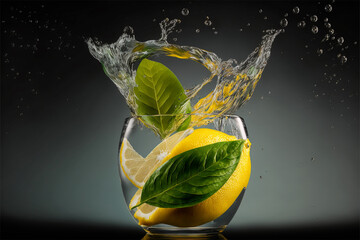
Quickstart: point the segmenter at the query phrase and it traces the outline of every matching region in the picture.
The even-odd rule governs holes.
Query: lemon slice
[[[179,132],[165,139],[150,152],[146,158],[144,158],[134,150],[128,140],[124,138],[120,151],[120,164],[122,169],[126,176],[136,187],[141,188],[143,187],[146,181],[155,170],[161,165],[162,161],[179,142],[186,137],[192,133],[195,130],[191,128],[184,131]]]

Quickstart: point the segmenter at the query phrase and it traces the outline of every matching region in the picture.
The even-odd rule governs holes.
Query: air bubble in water
[[[299,7],[295,6],[297,7],[294,7],[292,11],[293,11],[294,14],[298,14],[300,11]]]
[[[340,52],[338,55],[337,53],[337,58],[340,58],[341,56]]]
[[[261,9],[259,9],[259,13],[262,13],[264,11]]]
[[[313,34],[319,33],[318,32],[318,27],[314,25],[314,27],[313,25],[311,30]]]
[[[330,37],[330,35],[328,34],[326,34],[323,39],[322,41],[328,41]]]
[[[330,29],[329,32],[332,36],[334,33],[334,29]]]
[[[177,41],[177,38],[173,38],[173,41]]]
[[[328,18],[324,18],[324,22],[328,22]]]
[[[285,12],[284,17],[288,17],[288,13],[286,13]]]
[[[214,34],[217,35],[218,33],[218,31],[214,31]]]
[[[327,22],[323,24],[325,25],[324,26],[327,28],[331,28],[331,24]]]
[[[248,28],[251,24],[249,23],[247,23]]]
[[[181,12],[183,16],[187,16],[189,14],[189,10],[187,8],[183,8]]]
[[[339,37],[337,40],[338,44],[341,45],[344,43],[344,38],[343,37]]]
[[[318,48],[317,53],[319,56],[323,54],[323,49],[319,49]]]
[[[285,18],[284,18],[280,21],[280,24],[282,27],[286,27],[288,24],[288,20]]]
[[[331,12],[332,10],[332,6],[329,4],[327,4],[324,9],[325,9],[326,12]]]
[[[200,32],[200,29],[196,29],[195,32],[198,33]]]
[[[304,28],[306,26],[306,22],[304,21],[299,22],[297,25],[299,28]]]
[[[211,26],[212,24],[212,23],[208,16],[207,16],[205,21],[204,22],[205,25],[207,26]]]
[[[356,41],[352,44],[357,45],[357,41]]]
[[[341,64],[343,64],[347,62],[347,57],[345,56],[341,56],[340,60]]]
[[[318,21],[318,17],[315,15],[314,15],[310,17],[310,20],[313,22],[317,22]]]

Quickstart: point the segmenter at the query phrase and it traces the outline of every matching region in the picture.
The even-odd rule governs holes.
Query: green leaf
[[[137,207],[144,203],[163,208],[178,208],[189,207],[204,201],[220,189],[230,177],[238,165],[240,158],[242,149],[244,145],[244,140],[220,142],[189,150],[176,156],[166,162],[152,174],[145,184],[142,191],[141,200],[139,204],[133,208]]]
[[[191,112],[191,108],[190,101],[186,99],[185,91],[174,73],[162,64],[157,62],[146,59],[143,59],[138,67],[135,81],[137,85],[134,89],[137,107],[136,112],[137,115],[164,115],[168,114],[173,116],[146,116],[142,117],[143,121],[163,138],[176,130],[184,120],[186,120],[187,116],[180,120],[179,117],[175,117],[174,114],[186,114]]]

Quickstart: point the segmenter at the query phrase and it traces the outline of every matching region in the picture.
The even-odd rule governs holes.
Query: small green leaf
[[[137,85],[134,89],[137,107],[136,112],[137,115],[172,115],[170,116],[146,116],[142,117],[143,121],[163,138],[177,129],[186,118],[180,120],[179,117],[175,117],[174,114],[178,114],[178,115],[190,113],[191,109],[190,101],[186,99],[185,91],[174,73],[162,64],[157,62],[146,59],[143,59],[138,67],[135,81]]]
[[[242,150],[245,140],[237,140],[233,141],[219,142],[190,150],[176,156],[166,162],[152,174],[145,184],[142,191],[141,200],[139,204],[133,208],[137,207],[144,203],[163,208],[178,208],[189,207],[204,201],[220,189],[230,177],[235,170],[239,162]]]

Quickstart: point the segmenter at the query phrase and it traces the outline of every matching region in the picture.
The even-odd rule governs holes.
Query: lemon
[[[129,141],[125,137],[120,149],[120,164],[123,171],[126,177],[138,188],[142,188],[144,184],[153,171],[159,167],[162,163],[162,161],[179,142],[193,132],[194,130],[191,128],[184,131],[179,132],[167,138],[166,138],[149,153],[146,158],[144,158],[134,150]]]
[[[202,202],[191,207],[181,208],[159,208],[147,204],[143,204],[137,208],[134,217],[138,220],[140,225],[144,225],[149,226],[161,223],[182,227],[192,227],[207,223],[221,216],[234,202],[241,192],[243,188],[246,188],[250,177],[251,168],[250,155],[250,149],[251,143],[247,139],[243,148],[238,166],[228,180],[217,192],[207,199]],[[237,138],[215,130],[207,129],[197,129],[191,134],[175,146],[168,156],[163,159],[162,164],[173,157],[181,153],[195,148],[222,141],[228,141],[235,140]],[[134,196],[130,203],[130,208],[138,204],[140,200],[141,193],[141,189],[139,189]]]

